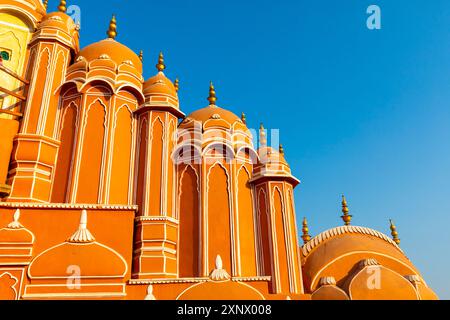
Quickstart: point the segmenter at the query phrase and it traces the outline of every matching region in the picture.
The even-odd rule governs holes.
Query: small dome
[[[207,121],[213,119],[219,120],[220,119],[224,120],[230,124],[230,126],[237,122],[242,123],[242,120],[236,115],[232,112],[216,106],[211,105],[209,106],[195,111],[186,117],[186,122],[194,120],[202,123],[203,125]],[[181,126],[182,128],[184,123],[182,123]]]
[[[39,25],[38,29],[49,28],[61,30],[71,35],[78,29],[77,25],[74,22],[71,17],[64,13],[60,12],[54,12],[45,16],[42,21]]]
[[[165,76],[163,72],[158,72],[158,74],[150,78],[144,83],[144,87],[143,92],[146,97],[150,96],[159,95],[168,95],[177,99],[177,93],[174,84]]]
[[[106,55],[118,65],[131,62],[136,69],[142,74],[143,67],[142,62],[137,54],[127,47],[113,39],[109,38],[87,46],[80,51],[75,60],[76,60],[81,56],[89,62],[97,59],[101,57]]]
[[[279,163],[283,164],[288,165],[286,160],[283,154],[271,147],[265,146],[258,149],[258,153],[260,158],[260,161],[265,164],[268,163]]]

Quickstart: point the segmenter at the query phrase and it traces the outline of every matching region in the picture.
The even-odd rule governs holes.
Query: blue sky
[[[355,225],[367,226],[389,234],[388,218],[394,218],[402,241],[401,246],[441,298],[450,299],[450,279],[448,275],[450,235],[450,32],[448,21],[450,5],[449,0],[347,0],[237,1],[188,0],[156,1],[121,0],[99,1],[76,0],[67,3],[80,5],[82,15],[81,46],[103,39],[112,13],[117,13],[119,35],[117,39],[136,51],[145,50],[145,78],[154,75],[157,55],[161,49],[165,54],[168,77],[180,77],[182,110],[186,113],[205,106],[209,81],[214,80],[220,105],[239,114],[245,110],[249,126],[255,128],[262,120],[267,128],[280,129],[281,139],[294,174],[303,181],[296,191],[297,216],[308,216],[312,235],[340,224],[340,195],[345,192]],[[371,3],[381,7],[382,30],[369,30],[366,26],[366,9]],[[55,7],[59,1],[53,0],[49,5]]]

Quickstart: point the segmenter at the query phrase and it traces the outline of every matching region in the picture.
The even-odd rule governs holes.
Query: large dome
[[[87,46],[80,51],[76,59],[81,56],[85,58],[87,61],[91,61],[97,59],[102,55],[106,55],[118,65],[122,64],[122,63],[131,61],[135,68],[142,74],[143,68],[142,62],[137,54],[127,47],[113,39],[109,38]]]

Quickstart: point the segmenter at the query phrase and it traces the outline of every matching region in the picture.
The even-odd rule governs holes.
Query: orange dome
[[[78,27],[77,26],[74,22],[71,17],[70,18],[67,14],[60,12],[54,12],[45,16],[39,26],[38,29],[47,28],[51,28],[61,30],[69,34],[69,35],[73,35],[74,31],[76,31]]]
[[[124,45],[110,38],[109,38],[87,46],[80,51],[75,60],[82,56],[89,62],[99,58],[101,55],[106,55],[118,65],[128,61],[131,61],[135,68],[142,74],[143,68],[142,62],[136,53]]]
[[[232,112],[216,106],[211,105],[209,106],[195,111],[186,117],[186,119],[191,120],[197,121],[203,123],[209,120],[214,119],[221,119],[227,122],[232,126],[236,122],[242,123],[242,120],[236,115]],[[183,122],[181,126],[183,128]]]
[[[177,93],[174,84],[165,76],[163,72],[158,72],[158,74],[150,78],[144,83],[144,87],[143,92],[145,96],[162,95],[168,95],[177,98]]]
[[[127,270],[127,265],[123,258],[117,253],[111,249],[101,244],[94,242],[83,244],[65,242],[46,251],[37,256],[32,262],[29,268],[29,274],[30,278],[54,277],[67,277],[67,266],[74,265],[79,266],[81,273],[81,278],[86,277],[120,277],[124,276]]]
[[[394,241],[387,236],[375,230],[363,227],[353,226],[342,226],[325,231],[318,235],[305,244],[302,248],[303,259],[302,259],[304,278],[306,285],[306,289],[313,291],[317,288],[320,278],[327,276],[333,276],[338,283],[346,277],[355,265],[364,259],[376,259],[384,266],[402,275],[418,274],[417,270]]]

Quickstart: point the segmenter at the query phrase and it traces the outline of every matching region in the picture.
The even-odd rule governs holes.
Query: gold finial
[[[210,83],[209,96],[207,100],[209,101],[210,105],[211,105],[215,106],[216,104],[217,99],[216,95],[215,88],[212,81]]]
[[[174,84],[174,86],[177,93],[179,90],[179,80],[180,79],[176,78]]]
[[[107,32],[108,39],[109,38],[114,40],[117,36],[117,24],[116,17],[117,16],[113,15],[110,21],[109,28]]]
[[[283,146],[281,143],[279,146],[279,151],[280,155],[283,155],[283,157],[285,153],[284,150]]]
[[[140,50],[139,57],[139,58],[142,62],[144,57],[143,54],[144,56],[143,50]]]
[[[306,217],[304,217],[303,222],[303,226],[302,231],[303,233],[302,238],[305,244],[311,240],[311,235],[310,237],[309,232],[308,223]]]
[[[400,245],[400,240],[398,236],[398,231],[397,233],[396,226],[395,227],[394,223],[391,218],[390,221],[390,228],[392,237],[394,242],[398,245]]]
[[[43,3],[44,8],[47,10],[48,8],[48,0],[44,0]]]
[[[67,9],[67,4],[65,0],[61,0],[59,6],[58,5],[58,10],[63,13],[66,13]]]
[[[241,117],[242,122],[246,125],[247,123],[247,121],[245,113],[242,112]]]
[[[164,63],[164,57],[162,52],[160,52],[158,60],[158,64],[156,66],[157,70],[160,72],[164,71],[166,68],[165,64]]]
[[[66,13],[67,11],[67,2],[65,0],[61,0],[59,3],[58,10],[63,13]]]
[[[267,141],[265,129],[263,123],[261,123],[260,126],[260,130],[259,134],[260,140],[260,147],[267,146]]]
[[[344,222],[346,226],[349,226],[352,219],[352,215],[349,215],[349,211],[346,199],[344,195],[342,197],[342,211],[343,215],[341,217]]]

